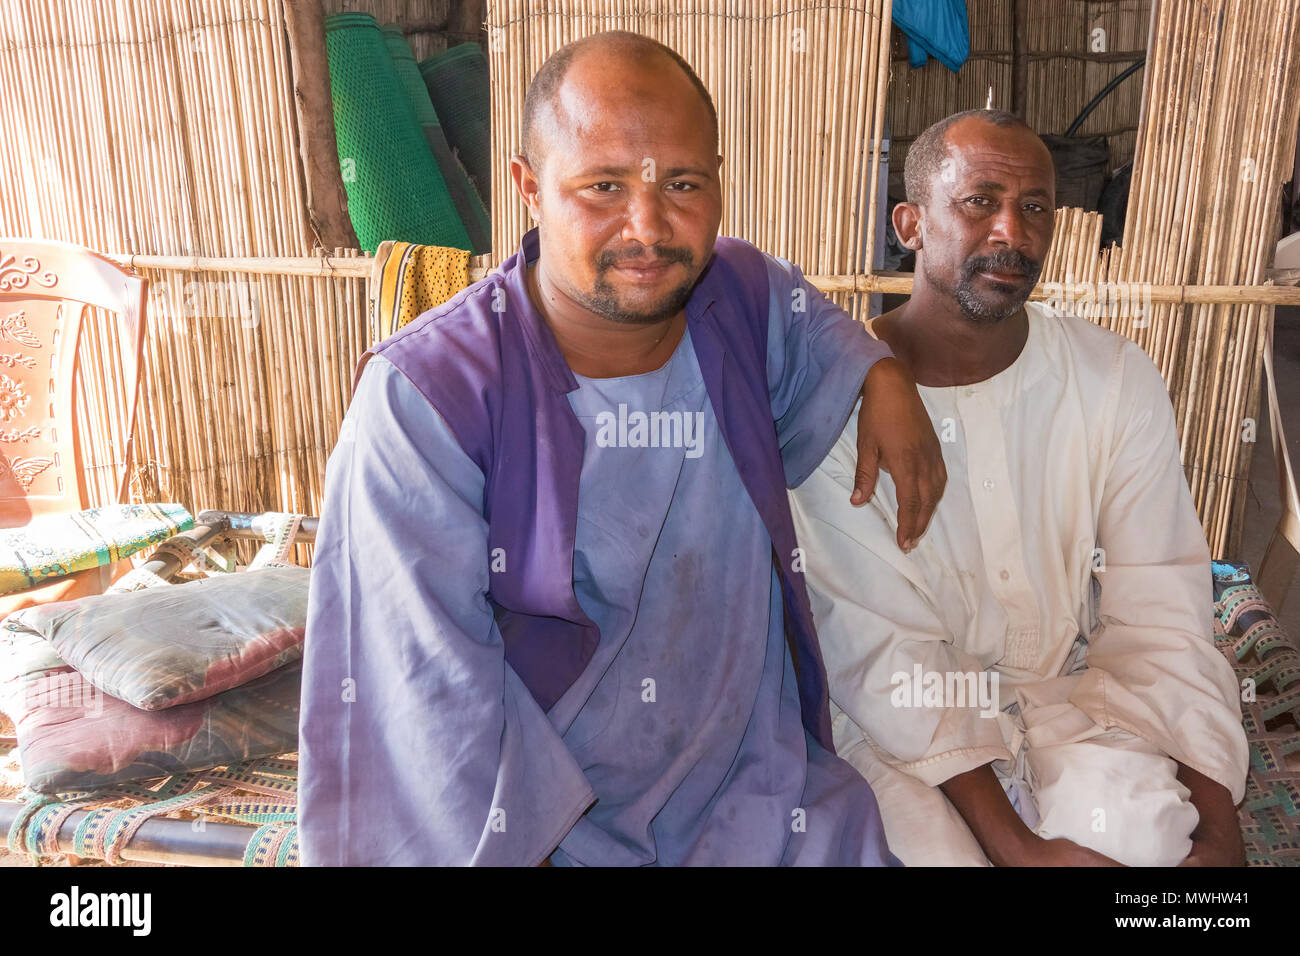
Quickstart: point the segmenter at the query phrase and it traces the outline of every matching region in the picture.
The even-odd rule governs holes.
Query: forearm
[[[940,789],[957,810],[989,859],[996,866],[1020,866],[1029,863],[1033,846],[1041,840],[1023,822],[1007,797],[990,764],[986,764],[972,770],[959,774],[940,784]]]
[[[1214,853],[1211,862],[1217,865],[1245,866],[1245,850],[1235,807],[1228,790],[1214,780],[1184,764],[1178,763],[1177,779],[1190,790],[1189,800],[1199,813],[1199,823],[1191,835],[1193,843],[1192,857],[1204,856],[1208,851]]]

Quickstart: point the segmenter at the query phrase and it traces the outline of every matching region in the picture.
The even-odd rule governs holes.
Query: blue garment
[[[772,565],[772,546],[718,431],[688,334],[665,367],[647,374],[599,381],[582,377],[570,399],[587,435],[581,478],[574,585],[584,610],[600,628],[601,642],[587,670],[549,714],[599,799],[561,844],[552,862],[595,864],[867,864],[884,862],[884,841],[871,839],[875,798],[856,771],[824,750],[803,730],[793,665],[784,636],[780,581]],[[622,447],[602,442],[601,425],[621,417],[660,412],[683,427],[642,436],[660,447]],[[840,779],[840,789],[824,795],[818,776],[810,793],[805,791],[809,753],[823,775]],[[662,447],[660,435],[685,436],[682,447]],[[637,441],[634,425],[624,437]]]
[[[573,555],[576,538],[578,489],[585,436],[567,396],[579,386],[549,326],[530,300],[525,264],[541,256],[540,231],[534,228],[522,237],[518,251],[502,267],[367,351],[358,364],[354,384],[371,356],[380,354],[398,368],[438,412],[486,479],[482,509],[489,522],[489,551],[512,556],[494,573],[489,595],[508,663],[544,710],[549,710],[588,666],[599,642],[599,632],[573,594]],[[776,549],[805,726],[820,743],[833,750],[826,676],[803,575],[794,569],[796,543],[787,490],[801,483],[827,453],[835,437],[827,426],[844,419],[869,364],[890,351],[809,285],[798,270],[733,237],[718,237],[684,307],[686,323],[723,438]],[[779,373],[770,376],[768,332],[774,321],[786,344]],[[825,392],[816,402],[804,400],[813,391]]]
[[[958,71],[970,55],[970,34],[965,0],[893,0],[892,21],[906,34],[909,51],[909,64],[913,69],[924,66],[929,56],[933,56],[954,72]]]
[[[591,663],[546,714],[503,657],[502,641],[487,597],[498,558],[488,546],[483,473],[416,387],[380,354],[362,377],[329,465],[309,605],[301,736],[300,830],[305,864],[535,864],[552,852],[557,863],[891,863],[872,793],[857,772],[819,746],[803,728],[770,540],[720,433],[688,335],[665,368],[644,376],[581,382],[568,397],[585,431],[572,585],[584,612],[599,624],[601,638]],[[790,311],[792,285],[806,281],[770,259],[768,390],[787,474],[806,474],[841,430],[867,367],[885,352],[860,350],[829,330],[848,320],[813,289],[805,311]],[[621,405],[644,412],[680,411],[703,416],[698,447],[610,447],[601,441],[597,416]]]

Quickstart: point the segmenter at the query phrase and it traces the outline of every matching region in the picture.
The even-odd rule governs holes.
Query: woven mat
[[[1284,632],[1243,565],[1214,562],[1216,610],[1215,641],[1233,667],[1243,691],[1242,713],[1250,747],[1250,767],[1243,806],[1238,811],[1250,866],[1300,866],[1300,649]]]
[[[122,851],[148,819],[163,817],[198,820],[197,830],[208,821],[247,825],[249,834],[242,865],[252,867],[298,866],[299,856],[297,817],[297,760],[280,757],[259,759],[207,771],[181,773],[159,780],[117,785],[90,792],[71,792],[47,795],[24,791],[17,798],[25,807],[6,835],[9,852],[26,855],[35,866],[51,862],[66,853],[57,846],[56,835],[69,815],[80,810],[92,811],[80,822],[74,837],[74,855],[120,864]]]
[[[381,241],[389,239],[468,250],[473,248],[410,100],[402,85],[388,46],[373,15],[349,11],[324,19],[336,137],[347,200],[347,209],[361,248],[372,255]]]

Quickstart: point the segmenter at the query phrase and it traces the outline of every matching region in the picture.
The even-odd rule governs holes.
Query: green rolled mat
[[[410,46],[399,25],[386,25],[382,30],[401,83],[411,101],[418,122],[432,151],[471,242],[473,254],[491,253],[491,225],[487,211],[463,166],[452,150],[441,127]]]
[[[362,13],[346,13],[326,17],[325,25],[336,136],[350,216],[362,249],[372,254],[381,242],[389,239],[472,250],[472,245],[433,154],[425,138],[374,16]]]
[[[422,61],[419,68],[448,141],[457,151],[486,205],[490,204],[490,165],[491,161],[490,96],[487,59],[478,43],[471,41],[450,48],[443,53]]]

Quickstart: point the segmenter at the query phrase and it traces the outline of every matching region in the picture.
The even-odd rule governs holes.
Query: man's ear
[[[531,218],[536,222],[540,222],[540,184],[537,176],[526,158],[522,155],[511,156],[510,163],[511,177],[518,191],[525,201],[529,208]]]
[[[892,215],[892,220],[895,232],[903,246],[914,251],[918,251],[922,248],[921,227],[921,209],[918,204],[910,202],[901,202],[895,206]]]

